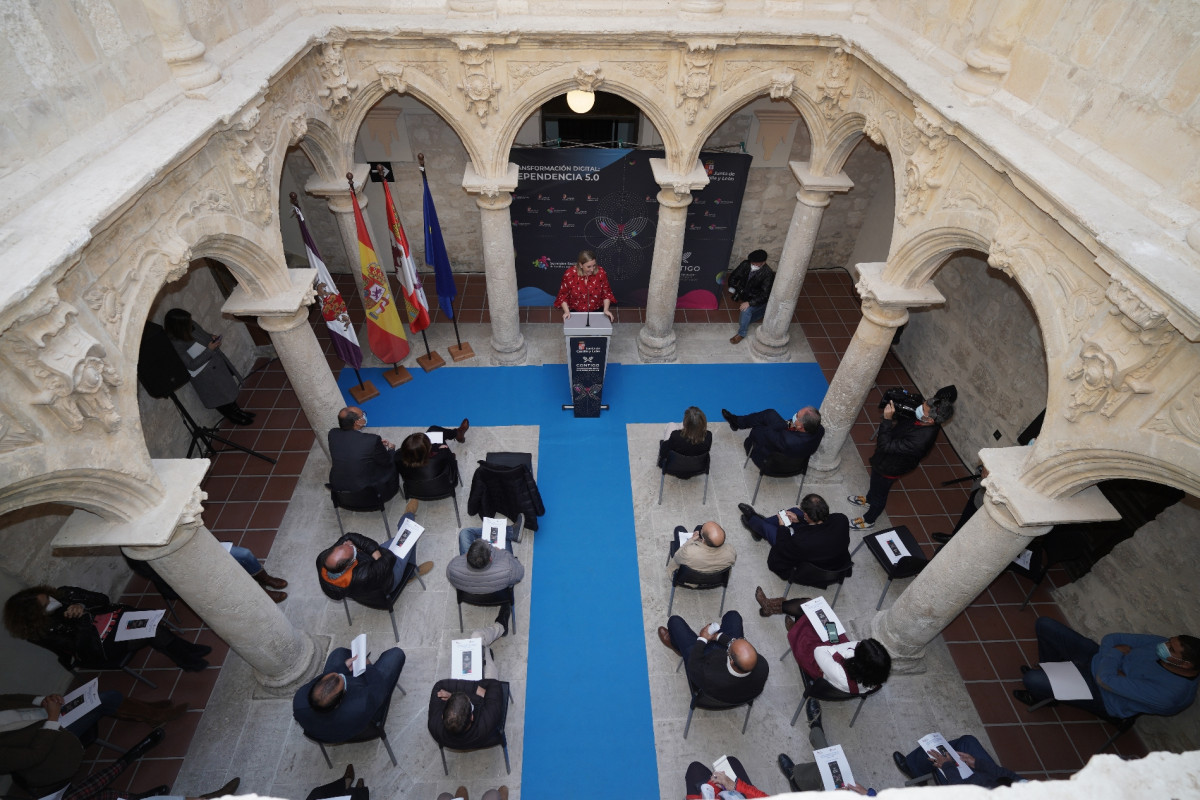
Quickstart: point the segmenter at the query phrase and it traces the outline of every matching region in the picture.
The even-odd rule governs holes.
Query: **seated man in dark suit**
[[[405,662],[405,654],[400,648],[394,647],[386,651],[359,676],[353,676],[351,651],[345,647],[334,649],[327,659],[322,674],[308,682],[297,691],[293,700],[293,716],[305,732],[322,741],[346,741],[362,733],[376,717],[397,683]]]
[[[500,744],[499,729],[504,716],[504,697],[501,682],[490,679],[476,681],[444,679],[435,684],[431,693],[427,726],[435,741],[442,745],[453,749],[470,750]]]
[[[783,419],[779,413],[770,409],[743,416],[735,415],[723,408],[721,412],[733,431],[749,429],[750,433],[744,443],[744,449],[749,454],[753,446],[756,464],[770,455],[776,453],[795,458],[810,457],[816,450],[824,434],[819,411],[815,407],[807,406],[797,411],[790,420]]]
[[[831,514],[827,503],[820,495],[811,494],[804,497],[799,508],[792,508],[786,512],[790,523],[784,526],[777,515],[765,516],[758,514],[749,504],[739,503],[742,524],[748,529],[755,541],[766,539],[771,546],[767,561],[768,568],[784,580],[789,580],[793,569],[810,565],[822,570],[834,570],[843,567],[849,559],[849,520],[845,515],[838,513]]]
[[[316,559],[320,587],[327,596],[334,600],[351,599],[369,606],[385,606],[393,590],[403,577],[405,570],[415,551],[415,547],[410,550],[404,559],[399,559],[389,548],[393,539],[381,545],[370,538],[355,532],[347,532],[330,547],[320,553]],[[408,502],[400,524],[414,517],[419,502],[415,499]],[[433,568],[433,562],[425,562],[417,569],[422,576]]]
[[[949,741],[949,745],[956,751],[972,774],[968,778],[963,778],[956,762],[950,755],[933,750],[927,751],[919,747],[906,755],[897,751],[893,751],[893,760],[900,771],[910,779],[930,773],[934,768],[940,772],[943,782],[950,785],[969,784],[989,789],[1010,785],[1024,780],[1016,773],[998,764],[974,736],[965,735]]]
[[[354,491],[373,485],[385,501],[391,499],[399,489],[399,470],[401,455],[394,444],[376,434],[366,433],[367,417],[360,407],[347,407],[338,412],[339,428],[329,430],[328,441],[332,465],[329,476],[329,484],[335,491]],[[465,418],[458,428],[429,427],[429,431],[439,431],[446,437],[462,442],[470,423]]]
[[[670,616],[667,626],[658,628],[659,640],[667,647],[685,658],[688,678],[702,693],[718,701],[732,704],[752,701],[763,691],[769,672],[769,665],[744,638],[743,623],[739,612],[731,610],[725,614],[720,623],[707,625],[697,634],[677,615]]]

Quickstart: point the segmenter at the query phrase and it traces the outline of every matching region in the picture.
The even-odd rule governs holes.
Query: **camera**
[[[886,391],[878,407],[881,411],[890,402],[894,405],[897,417],[916,419],[916,409],[923,404],[924,398],[919,392],[911,391],[901,388],[894,388]]]

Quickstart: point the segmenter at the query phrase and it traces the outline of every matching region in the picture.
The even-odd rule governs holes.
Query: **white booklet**
[[[64,702],[60,710],[60,726],[66,727],[79,720],[82,716],[100,705],[98,694],[98,678],[92,680],[63,697]]]
[[[1026,570],[1030,570],[1033,553],[1032,550],[1027,548],[1011,562]]]
[[[777,512],[777,517],[780,525],[785,527],[789,527],[792,523],[789,517],[788,518],[787,509]]]
[[[115,641],[123,641],[150,638],[154,636],[165,611],[160,609],[149,611],[128,611],[123,613],[119,620],[115,636]]]
[[[901,540],[897,531],[893,529],[878,534],[876,538],[884,554],[889,560],[891,564],[895,565],[904,557],[912,555]]]
[[[1092,698],[1092,693],[1085,679],[1072,661],[1063,662],[1043,662],[1038,665],[1045,673],[1050,682],[1054,698],[1058,700],[1088,700]]]
[[[826,791],[841,789],[855,782],[847,760],[841,745],[835,745],[813,751],[814,760],[818,767]]]
[[[731,766],[727,755],[723,755],[713,763],[713,772],[716,773],[718,772],[723,773],[731,779],[736,781],[737,777],[735,772]]]
[[[412,548],[423,533],[425,528],[410,518],[406,518],[399,527],[396,536],[388,549],[401,559],[405,559]]]
[[[426,435],[434,445],[441,444],[444,442],[444,436],[442,432],[438,431],[427,431]]]
[[[233,546],[234,546],[232,542],[219,542],[226,552],[231,552]]]
[[[504,519],[484,517],[482,538],[489,542],[492,546],[501,549],[506,548],[507,528],[507,523]]]
[[[187,350],[187,354],[194,359],[198,357],[207,349],[205,345],[197,342],[192,344]],[[189,373],[192,377],[196,376],[207,367],[210,362],[206,362],[194,370],[188,369]]]
[[[483,662],[482,639],[478,638],[452,640],[451,666],[450,675],[451,679],[457,679],[477,681],[483,679]]]
[[[826,623],[833,623],[836,627],[839,636],[847,634],[844,627],[825,598],[819,595],[801,606],[809,622],[825,641],[829,641]]]
[[[932,751],[939,752],[953,759],[957,766],[962,779],[966,779],[974,773],[963,761],[959,755],[950,745],[947,739],[939,732],[934,732],[920,738],[917,742],[924,752],[928,753]]]
[[[366,633],[357,635],[352,641],[351,650],[353,660],[352,669],[353,676],[357,677],[362,675],[365,671],[368,665],[368,655]]]
[[[680,547],[684,546],[691,538],[694,533],[684,528],[677,531],[677,535]]]

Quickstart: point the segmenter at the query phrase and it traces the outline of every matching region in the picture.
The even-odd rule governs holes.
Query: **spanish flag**
[[[351,195],[355,215],[360,263],[363,281],[369,345],[372,352],[385,363],[397,364],[409,355],[409,344],[389,286],[387,277],[380,266],[355,194],[352,190]]]

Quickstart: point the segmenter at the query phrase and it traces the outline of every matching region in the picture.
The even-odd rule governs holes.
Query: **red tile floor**
[[[1037,615],[1062,617],[1048,590],[1068,579],[1063,570],[1052,570],[1027,609],[1018,610],[1029,587],[1010,573],[1003,574],[942,633],[1002,764],[1031,778],[1064,778],[1078,770],[1113,731],[1111,726],[1070,708],[1044,709],[1030,715],[1011,698],[1011,690],[1020,686],[1018,665],[1037,661],[1033,627]],[[277,459],[275,466],[235,451],[216,456],[203,486],[208,495],[203,519],[218,539],[246,546],[266,563],[278,527],[315,437],[280,364],[274,361],[259,364],[245,382],[240,404],[259,415],[254,425],[228,430],[229,438]],[[133,664],[159,685],[155,691],[122,673],[103,673],[100,684],[140,698],[188,702],[192,711],[168,725],[165,742],[123,775],[115,787],[139,790],[174,782],[228,649],[185,605],[179,602],[180,627],[189,639],[214,646],[209,669],[199,673],[182,673],[149,649]],[[945,488],[940,483],[972,471],[943,437],[919,469],[898,482],[889,497],[888,512],[892,524],[905,524],[932,556],[930,533],[951,530],[968,495],[967,483]],[[795,314],[827,379],[831,379],[861,317],[851,276],[840,270],[809,273]],[[871,437],[879,416],[876,406],[885,388],[914,385],[896,356],[889,353],[866,405],[851,433],[865,463],[873,448]],[[458,319],[464,323],[488,322],[487,299],[482,275],[459,276]],[[100,736],[123,749],[147,733],[145,725],[105,721]],[[145,580],[134,577],[121,601],[144,608],[164,607],[163,601]],[[729,324],[737,320],[733,310],[676,311],[676,321]],[[333,370],[341,367],[319,314],[313,311],[312,323]],[[1140,756],[1147,752],[1135,731],[1119,739],[1114,748],[1124,756]],[[521,308],[521,323],[556,323],[549,308]],[[114,757],[113,752],[93,745],[83,772]],[[623,309],[619,315],[625,323],[644,321],[643,309]],[[337,277],[345,297],[354,297],[351,276]],[[361,304],[350,304],[355,324],[363,322]],[[439,310],[433,310],[433,323],[447,322]]]

